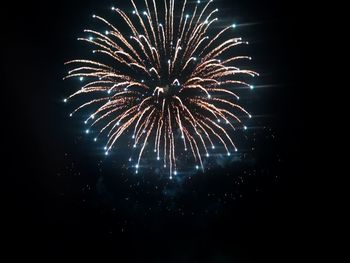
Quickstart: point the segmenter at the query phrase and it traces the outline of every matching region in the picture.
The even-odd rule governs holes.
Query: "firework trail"
[[[188,151],[193,158],[197,169],[203,168],[203,157],[209,157],[209,149],[215,149],[215,143],[221,144],[228,155],[237,149],[229,133],[229,129],[244,128],[240,115],[252,118],[244,108],[237,104],[239,97],[232,89],[236,85],[253,89],[253,86],[239,79],[240,75],[257,76],[256,72],[239,68],[233,64],[240,60],[252,58],[245,56],[226,57],[224,61],[218,58],[239,45],[248,43],[239,38],[225,38],[225,33],[236,26],[232,25],[222,29],[212,37],[207,36],[208,30],[218,19],[213,17],[219,10],[211,8],[212,0],[206,3],[197,2],[191,16],[184,12],[190,7],[186,0],[175,6],[175,0],[164,0],[161,5],[154,0],[144,0],[145,11],[140,11],[133,0],[130,0],[133,7],[132,15],[112,6],[112,11],[119,15],[126,25],[131,35],[127,36],[121,32],[112,24],[100,16],[92,15],[109,29],[102,33],[92,30],[84,30],[92,36],[78,39],[94,45],[93,53],[105,56],[100,61],[82,59],[69,61],[65,64],[74,66],[65,78],[87,79],[88,83],[79,90],[64,100],[65,102],[79,95],[90,95],[88,101],[73,111],[70,116],[87,106],[95,106],[95,112],[84,122],[92,125],[86,132],[98,125],[99,133],[95,140],[102,134],[108,137],[104,153],[108,155],[122,135],[129,135],[132,142],[129,146],[138,150],[138,157],[135,166],[137,173],[146,150],[152,146],[156,160],[162,161],[164,168],[169,169],[170,179],[177,174],[177,154]]]

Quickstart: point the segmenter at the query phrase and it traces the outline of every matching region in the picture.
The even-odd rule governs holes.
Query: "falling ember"
[[[100,59],[93,60],[85,59],[72,60],[65,64],[74,66],[65,78],[77,78],[84,84],[82,88],[64,100],[65,104],[74,97],[81,95],[90,95],[88,100],[72,112],[69,116],[86,107],[95,106],[94,111],[85,122],[91,124],[86,133],[92,132],[94,127],[99,126],[99,134],[106,137],[105,155],[109,154],[123,134],[130,134],[131,148],[139,152],[134,166],[137,173],[142,161],[142,157],[150,146],[155,158],[169,171],[171,179],[178,174],[177,162],[179,153],[185,153],[193,158],[195,169],[203,168],[203,157],[210,156],[208,149],[216,149],[215,145],[223,145],[225,155],[229,156],[237,150],[230,133],[231,129],[248,129],[242,123],[242,115],[251,118],[251,114],[238,104],[239,97],[233,90],[235,84],[252,90],[254,86],[238,79],[244,75],[253,77],[259,75],[253,71],[239,68],[235,63],[240,60],[250,60],[250,57],[244,56],[227,57],[227,53],[233,48],[246,43],[240,38],[228,38],[224,36],[229,29],[236,28],[236,24],[228,26],[210,37],[206,35],[211,27],[218,19],[213,17],[219,9],[211,9],[212,0],[205,3],[199,0],[189,14],[191,4],[184,0],[179,8],[175,8],[175,0],[165,0],[161,5],[154,0],[144,0],[146,10],[141,12],[133,0],[130,0],[133,7],[132,15],[114,7],[111,10],[122,19],[132,34],[126,36],[111,23],[98,15],[92,17],[107,27],[103,33],[92,30],[84,30],[89,36],[78,39],[89,43],[94,47],[93,54]],[[112,59],[113,63],[104,62]],[[165,12],[157,12],[163,8]]]

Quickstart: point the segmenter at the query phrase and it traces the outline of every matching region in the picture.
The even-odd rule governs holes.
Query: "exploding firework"
[[[87,134],[94,126],[99,131],[95,141],[102,135],[106,138],[105,154],[108,155],[116,145],[117,141],[124,135],[130,138],[129,146],[137,151],[137,160],[134,167],[137,173],[145,152],[151,150],[166,169],[169,169],[170,178],[177,174],[178,153],[188,153],[197,169],[203,168],[203,158],[209,157],[209,149],[215,149],[215,144],[220,144],[228,156],[237,149],[230,134],[232,129],[247,129],[242,123],[242,118],[252,117],[243,107],[238,104],[239,98],[236,87],[254,88],[242,79],[242,76],[257,76],[256,72],[236,67],[237,61],[252,58],[245,56],[227,56],[230,50],[239,45],[248,43],[239,38],[224,37],[236,24],[223,28],[211,37],[207,35],[211,27],[218,19],[213,17],[219,10],[211,8],[212,0],[206,3],[196,2],[191,16],[185,13],[190,6],[186,0],[175,6],[175,0],[166,0],[159,6],[154,0],[144,0],[145,11],[141,11],[132,0],[133,13],[127,13],[118,8],[112,7],[112,11],[121,17],[128,29],[128,36],[121,32],[111,23],[99,16],[92,15],[108,29],[102,33],[92,30],[84,30],[92,36],[78,39],[94,45],[93,53],[99,55],[99,60],[82,59],[69,61],[65,64],[75,66],[65,78],[78,78],[82,81],[86,79],[87,83],[79,90],[64,100],[65,102],[79,95],[89,96],[88,100],[72,112],[70,116],[88,106],[94,106],[94,111],[85,122],[90,124]],[[165,12],[157,11],[161,9]]]

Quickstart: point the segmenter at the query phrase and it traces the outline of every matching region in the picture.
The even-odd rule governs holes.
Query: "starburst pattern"
[[[226,56],[235,47],[248,43],[239,38],[227,38],[226,35],[236,24],[221,29],[211,37],[207,35],[211,27],[218,19],[214,17],[219,10],[211,8],[212,1],[194,4],[192,16],[185,13],[191,6],[186,0],[175,6],[175,0],[165,0],[158,6],[154,0],[144,0],[145,11],[140,11],[135,2],[131,0],[133,8],[132,15],[114,7],[111,10],[121,17],[128,29],[130,36],[120,32],[116,26],[99,16],[92,16],[106,26],[107,30],[102,33],[92,30],[84,30],[92,36],[80,40],[90,43],[94,48],[93,53],[100,56],[98,60],[82,59],[68,61],[66,65],[75,65],[65,78],[77,78],[88,81],[82,88],[64,100],[65,102],[79,95],[90,95],[88,100],[72,112],[69,116],[86,107],[95,107],[94,113],[84,122],[90,124],[87,134],[94,127],[98,127],[99,134],[95,139],[102,135],[107,136],[105,154],[109,154],[123,135],[130,135],[130,147],[138,150],[138,157],[135,166],[137,173],[146,150],[152,149],[157,160],[162,161],[164,168],[169,169],[170,178],[177,174],[177,153],[185,151],[194,160],[197,169],[203,168],[203,158],[209,157],[209,149],[215,149],[215,143],[222,145],[227,155],[238,150],[228,130],[240,128],[247,129],[242,123],[242,116],[252,117],[243,107],[238,104],[239,98],[235,87],[254,88],[240,78],[241,75],[253,77],[259,75],[251,70],[241,69],[236,65],[239,60],[252,60],[247,56]]]

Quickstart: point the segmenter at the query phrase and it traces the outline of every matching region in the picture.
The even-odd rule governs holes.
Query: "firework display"
[[[97,133],[94,139],[105,138],[105,155],[111,153],[122,137],[126,138],[131,149],[138,153],[133,167],[138,172],[144,156],[152,154],[170,174],[170,179],[177,175],[179,153],[193,159],[193,167],[204,170],[203,159],[210,157],[210,152],[217,147],[224,150],[225,155],[230,156],[237,148],[232,137],[232,130],[248,128],[243,123],[245,119],[253,117],[239,103],[239,88],[255,88],[246,82],[245,78],[259,75],[252,70],[240,69],[237,65],[240,60],[252,60],[247,56],[232,56],[232,49],[240,45],[248,43],[239,38],[226,37],[236,24],[215,30],[212,25],[218,20],[215,16],[219,10],[212,8],[213,1],[191,3],[185,1],[166,0],[162,1],[146,0],[142,3],[142,10],[136,5],[134,0],[130,0],[132,7],[131,12],[125,12],[118,8],[112,7],[112,11],[124,21],[123,32],[107,20],[97,15],[92,16],[107,28],[103,33],[92,30],[84,30],[89,36],[80,40],[90,43],[93,47],[94,59],[79,59],[70,61],[65,64],[73,67],[65,78],[77,78],[84,82],[80,90],[66,98],[64,103],[80,95],[88,99],[70,114],[71,117],[78,111],[86,107],[94,111],[84,122],[89,126],[85,133]]]

